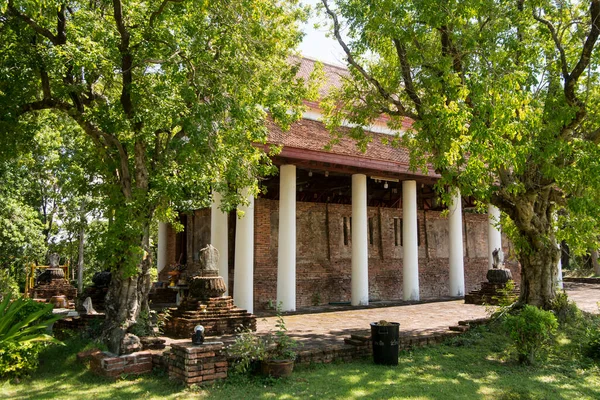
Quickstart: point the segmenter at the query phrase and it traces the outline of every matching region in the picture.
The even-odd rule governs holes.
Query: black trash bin
[[[399,341],[399,323],[391,322],[382,325],[378,322],[374,322],[370,324],[371,326],[371,333],[373,352],[373,357],[375,364],[386,365],[398,365]]]

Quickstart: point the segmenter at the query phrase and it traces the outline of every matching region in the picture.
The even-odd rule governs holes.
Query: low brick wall
[[[123,374],[136,374],[151,373],[153,366],[153,357],[151,352],[147,351],[143,351],[125,355],[119,356],[106,352],[96,352],[90,356],[90,368],[95,374],[115,379],[119,377]]]
[[[169,379],[181,381],[187,385],[209,383],[221,379],[227,379],[228,363],[222,342],[206,342],[201,345],[194,345],[191,343],[173,344],[167,358]]]

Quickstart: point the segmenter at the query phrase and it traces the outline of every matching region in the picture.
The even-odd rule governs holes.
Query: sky
[[[319,16],[313,9],[312,15],[308,22],[301,28],[305,32],[305,36],[299,48],[302,54],[307,57],[331,64],[345,66],[346,64],[343,60],[343,51],[335,39],[327,37],[329,21],[322,11]],[[305,0],[304,3],[309,4],[314,9],[321,0]],[[313,26],[317,23],[321,25],[318,29]]]

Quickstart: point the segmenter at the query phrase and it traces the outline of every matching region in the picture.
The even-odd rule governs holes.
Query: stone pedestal
[[[216,380],[227,378],[228,364],[223,343],[221,342],[206,342],[201,345],[194,345],[191,343],[172,344],[168,360],[168,373],[169,379],[181,381],[187,385],[210,383]]]
[[[38,283],[30,292],[30,297],[39,301],[50,302],[54,298],[53,304],[58,308],[75,308],[74,300],[77,296],[77,289],[73,286],[65,279],[65,275],[63,269],[59,267],[52,267],[46,269],[40,276],[38,279]],[[64,296],[65,301],[61,300]]]
[[[178,307],[170,309],[171,315],[165,325],[164,331],[166,336],[177,338],[190,338],[196,325],[201,325],[205,327],[205,336],[217,336],[225,334],[234,334],[240,329],[245,329],[256,330],[256,317],[247,311],[234,306],[232,297],[223,297],[211,298],[206,302],[188,298],[184,299]],[[206,304],[206,311],[202,311],[201,306]]]
[[[482,286],[480,290],[470,292],[470,293],[465,296],[465,304],[488,305],[498,305],[498,301],[497,299],[500,294],[500,290],[506,289],[506,283],[500,283],[482,282]],[[520,292],[519,288],[515,285],[512,294],[517,297],[519,296]]]

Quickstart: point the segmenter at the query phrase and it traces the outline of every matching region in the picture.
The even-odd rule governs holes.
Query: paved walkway
[[[452,325],[457,325],[458,321],[463,320],[476,319],[488,316],[485,306],[465,304],[463,300],[447,301],[421,304],[361,309],[357,310],[347,306],[348,310],[305,314],[297,314],[285,316],[285,322],[290,335],[303,342],[308,342],[311,346],[335,343],[343,343],[343,339],[354,333],[365,333],[370,330],[370,322],[385,320],[395,322],[400,322],[400,335],[415,336],[445,331]],[[582,310],[599,313],[596,303],[600,301],[600,285],[587,284],[565,283],[565,287],[570,298],[575,301]],[[257,325],[257,333],[265,333],[275,328],[276,317],[258,318]]]
[[[581,283],[565,282],[564,286],[570,299],[576,302],[580,309],[591,313],[600,314],[600,284],[587,284]]]
[[[382,320],[394,322],[400,322],[400,336],[418,336],[447,331],[449,326],[457,325],[458,321],[476,319],[486,317],[488,313],[485,306],[465,304],[463,299],[428,303],[383,307],[376,305],[368,308],[356,309],[350,306],[318,307],[311,307],[308,314],[301,314],[302,310],[295,314],[285,316],[285,321],[288,333],[302,343],[304,349],[344,344],[343,340],[353,334],[370,335],[370,323]],[[565,288],[570,298],[577,303],[580,308],[588,312],[600,313],[597,303],[600,302],[600,285],[575,283],[565,283]],[[257,333],[264,334],[275,329],[276,317],[257,317]],[[234,340],[234,335],[226,335],[219,339],[229,343]],[[168,343],[182,341],[187,341],[187,339],[168,339]]]

